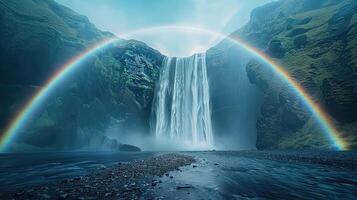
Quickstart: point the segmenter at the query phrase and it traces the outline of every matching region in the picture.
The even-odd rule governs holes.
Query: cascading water
[[[197,54],[190,57],[180,58],[171,58],[169,57],[164,59],[158,87],[154,101],[154,109],[155,121],[152,125],[157,138],[168,138],[174,141],[195,146],[199,146],[212,147],[213,143],[213,137],[211,119],[209,87],[207,74],[205,53]]]

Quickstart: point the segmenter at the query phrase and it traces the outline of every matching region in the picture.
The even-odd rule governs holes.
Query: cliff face
[[[255,84],[250,83],[246,71],[245,67],[249,60],[250,56],[244,51],[229,41],[225,41],[214,47],[208,50],[206,54],[207,72],[209,80],[211,100],[212,122],[215,138],[216,145],[220,145],[225,149],[254,149],[256,146],[256,123],[259,113],[262,98],[262,94],[257,88]]]
[[[115,127],[113,135],[120,137],[133,133],[147,134],[149,130],[149,118],[155,85],[163,57],[159,52],[138,41],[128,41],[122,40],[87,60],[53,92],[19,135],[14,149],[23,148],[22,144],[43,148],[72,149],[87,147],[99,148],[103,147],[116,148],[117,143],[105,136],[108,127]],[[250,22],[244,27],[232,34],[241,38],[266,53],[290,72],[293,77],[328,111],[352,148],[356,148],[357,134],[357,2],[353,0],[282,0],[257,8],[252,12]],[[328,143],[317,125],[298,97],[265,66],[257,60],[250,60],[248,55],[231,43],[225,41],[207,51],[207,65],[212,97],[212,118],[215,131],[220,137],[238,134],[238,138],[231,138],[230,142],[249,148],[255,147],[255,135],[246,136],[245,133],[257,132],[256,147],[261,149],[314,148],[329,147]],[[74,56],[79,54],[93,44],[113,35],[99,30],[86,18],[51,0],[24,0],[12,1],[0,0],[0,98],[0,127],[2,131],[9,119],[44,83],[49,76]],[[249,77],[250,85],[245,81],[243,77]],[[241,115],[242,109],[247,115]],[[249,90],[241,91],[248,86]],[[252,107],[261,109],[255,111]]]
[[[123,41],[115,44],[84,62],[75,73],[66,79],[50,96],[42,107],[20,134],[17,143],[42,147],[53,147],[61,149],[69,149],[85,147],[99,147],[103,144],[108,144],[112,147],[114,142],[105,137],[104,134],[108,126],[115,126],[121,128],[117,135],[126,134],[125,130],[129,131],[144,132],[148,131],[149,116],[153,97],[154,83],[158,76],[161,64],[162,56],[159,52],[138,41]],[[10,1],[0,0],[0,7],[0,47],[0,95],[7,98],[0,98],[0,126],[2,131],[10,118],[31,95],[42,86],[48,77],[68,60],[84,51],[88,47],[104,39],[114,35],[99,30],[84,16],[79,15],[71,10],[51,0],[40,1],[30,0]]]
[[[357,136],[357,24],[357,2],[353,0],[287,0],[276,2],[257,8],[252,12],[250,22],[232,35],[239,37],[263,51],[288,70],[291,75],[300,83],[333,118],[335,122],[352,148],[356,148]],[[264,93],[263,104],[261,108],[261,116],[257,122],[257,148],[262,149],[301,148],[328,147],[327,143],[307,110],[303,109],[302,102],[292,93],[290,89],[275,76],[269,70],[256,60],[251,60],[246,67],[247,74],[252,83],[256,84]]]

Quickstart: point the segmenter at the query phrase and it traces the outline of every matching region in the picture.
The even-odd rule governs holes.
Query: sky
[[[226,35],[238,29],[248,22],[252,9],[270,2],[274,0],[55,0],[58,2],[70,8],[79,13],[87,16],[96,27],[102,30],[111,32],[119,37],[127,39],[136,39],[144,42],[168,56],[188,56],[198,52],[202,52],[217,43],[221,38],[214,34],[208,32],[208,31],[217,32],[222,33]],[[184,26],[187,27],[193,27],[196,29],[186,28],[179,28]],[[197,29],[209,30],[207,31],[201,31]]]

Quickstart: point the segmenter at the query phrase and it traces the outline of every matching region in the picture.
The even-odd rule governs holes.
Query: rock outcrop
[[[357,2],[352,0],[320,0],[316,1],[302,0],[286,0],[271,3],[255,9],[252,13],[250,22],[241,29],[233,33],[233,36],[237,36],[263,51],[289,71],[290,75],[302,85],[309,93],[328,113],[341,131],[342,135],[351,148],[356,148],[357,140],[356,130],[357,120],[357,97],[356,93],[357,79]],[[285,83],[272,76],[270,71],[263,70],[266,66],[258,61],[252,60],[246,66],[248,76],[252,83],[256,84],[264,93],[263,103],[261,109],[261,116],[257,123],[257,148],[262,149],[311,148],[329,148],[328,141],[324,139],[323,134],[314,121],[309,111],[304,108],[303,104],[289,88]]]
[[[120,128],[119,134],[127,134],[131,131],[136,132],[148,133],[150,109],[154,91],[155,81],[158,77],[163,55],[141,42],[132,40],[127,41],[123,40],[112,45],[81,63],[74,73],[65,78],[55,90],[51,92],[45,102],[33,117],[27,123],[27,127],[23,128],[17,139],[16,143],[43,147],[53,147],[59,149],[74,149],[100,145],[107,128],[113,126]],[[110,33],[100,31],[84,16],[78,14],[66,7],[60,5],[53,0],[35,1],[30,0],[12,1],[0,0],[0,38],[0,95],[7,98],[0,98],[0,129],[4,129],[8,121],[35,92],[44,85],[48,77],[71,59],[89,47],[109,37],[115,37]]]

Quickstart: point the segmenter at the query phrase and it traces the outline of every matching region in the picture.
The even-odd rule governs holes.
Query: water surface
[[[39,184],[43,185],[49,182],[69,178],[71,178],[87,174],[94,170],[110,166],[119,162],[124,162],[136,159],[142,159],[155,155],[151,152],[125,153],[103,152],[44,152],[38,153],[12,153],[0,154],[0,191],[8,191]]]
[[[263,152],[254,151],[250,152],[194,152],[188,154],[196,157],[200,162],[195,166],[188,166],[181,172],[173,172],[169,174],[175,178],[164,177],[162,186],[156,192],[155,196],[163,196],[169,199],[173,198],[184,199],[325,199],[357,199],[357,152],[306,151],[302,152],[297,151]]]

